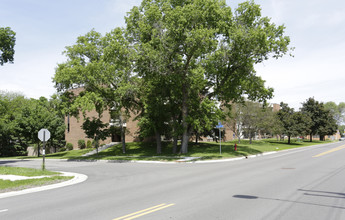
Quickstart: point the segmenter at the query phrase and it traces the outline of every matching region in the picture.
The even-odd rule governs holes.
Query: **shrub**
[[[73,150],[73,144],[71,143],[67,143],[66,145],[66,149],[70,151]]]
[[[85,140],[80,139],[79,141],[78,139],[78,146],[81,150],[82,149],[86,148]]]
[[[59,148],[58,152],[62,152],[66,151],[66,148],[64,147],[60,147],[62,148]]]
[[[88,139],[86,147],[88,148],[92,148],[92,142],[93,141],[89,140]]]

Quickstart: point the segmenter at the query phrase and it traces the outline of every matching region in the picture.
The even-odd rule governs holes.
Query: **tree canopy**
[[[289,136],[288,137],[288,143],[289,145],[291,140],[290,140],[292,136],[303,136],[307,134],[309,134],[309,128],[311,124],[311,119],[309,115],[304,112],[295,112],[294,109],[289,107],[288,104],[281,102],[281,105],[280,103],[281,108],[277,114],[278,117],[281,123],[283,129],[281,134]]]
[[[26,154],[26,148],[31,145],[35,144],[39,142],[37,134],[40,129],[45,128],[49,130],[51,134],[51,138],[48,143],[48,146],[54,147],[64,145],[61,141],[64,140],[65,125],[64,124],[64,118],[58,107],[60,101],[53,97],[50,101],[43,97],[39,99],[26,99],[23,95],[15,93],[0,93],[0,156],[9,156]]]
[[[254,65],[270,58],[279,58],[289,51],[290,38],[284,35],[284,25],[277,26],[268,18],[262,16],[260,6],[251,1],[239,4],[238,8],[233,10],[222,0],[143,0],[140,6],[133,7],[127,15],[125,29],[116,28],[103,37],[93,30],[84,36],[79,37],[76,44],[66,48],[67,61],[58,65],[54,79],[59,92],[66,93],[77,86],[85,88],[83,92],[75,96],[69,110],[77,109],[88,110],[95,109],[100,113],[115,107],[119,110],[132,109],[134,105],[139,108],[141,113],[139,117],[141,129],[144,133],[153,134],[157,137],[157,152],[159,153],[160,138],[162,134],[170,133],[176,141],[178,136],[182,136],[181,153],[187,153],[189,137],[193,133],[201,133],[222,118],[215,110],[220,103],[224,105],[233,102],[242,102],[246,98],[263,102],[272,97],[273,89],[265,87],[265,81],[255,74]]]
[[[337,126],[336,121],[333,116],[330,110],[327,110],[322,102],[317,101],[313,98],[308,98],[303,104],[301,111],[306,114],[311,118],[311,122],[309,127],[310,135],[310,141],[312,141],[312,136],[317,134],[320,135],[320,139],[323,140],[325,135],[330,135],[334,134],[337,130]]]
[[[0,27],[0,65],[2,65],[5,63],[13,63],[15,50],[14,49],[16,39],[15,36],[17,34],[8,27]]]
[[[224,103],[243,101],[245,96],[251,100],[265,101],[272,96],[273,89],[264,87],[264,80],[255,74],[254,65],[268,59],[270,57],[279,58],[288,52],[289,38],[284,35],[285,26],[277,26],[266,17],[262,17],[260,6],[251,1],[243,3],[234,11],[222,1],[209,0],[181,1],[172,1],[164,0],[148,1],[144,0],[140,7],[134,7],[128,14],[126,21],[129,39],[139,55],[136,61],[136,70],[145,82],[163,78],[163,81],[168,81],[170,85],[169,89],[173,97],[178,100],[181,117],[182,135],[182,153],[187,153],[189,137],[193,120],[192,111],[199,106],[193,101],[201,99],[217,100]]]
[[[132,52],[133,48],[130,47],[123,30],[118,27],[104,36],[93,30],[83,36],[79,36],[75,45],[66,47],[64,54],[68,57],[67,61],[58,65],[55,75],[53,79],[59,92],[67,97],[69,105],[66,105],[65,112],[77,116],[79,111],[83,112],[86,119],[86,111],[96,110],[100,119],[104,111],[113,110],[112,115],[114,120],[120,118],[122,125],[124,120],[123,115],[128,115],[135,101],[135,94],[138,88],[137,83],[136,76],[132,74],[133,63]],[[123,152],[125,152],[125,134],[121,125],[121,130],[123,146]],[[75,92],[73,89],[82,87],[82,91]]]

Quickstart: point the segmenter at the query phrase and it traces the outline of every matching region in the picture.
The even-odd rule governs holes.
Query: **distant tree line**
[[[268,106],[255,102],[247,101],[243,103],[237,103],[232,105],[232,109],[227,120],[227,124],[234,132],[240,142],[242,135],[249,138],[251,140],[256,135],[267,136],[273,136],[278,135],[282,137],[288,136],[288,143],[291,144],[291,137],[305,136],[309,135],[311,142],[314,135],[319,135],[320,140],[325,140],[325,136],[335,134],[343,125],[345,114],[345,107],[344,103],[340,103],[338,107],[334,102],[329,102],[325,104],[317,101],[313,98],[310,98],[304,102],[300,111],[296,111],[285,103],[280,103],[280,110],[275,112],[273,111],[272,106]]]
[[[38,131],[43,128],[45,128],[49,130],[51,134],[51,139],[47,142],[47,146],[55,148],[64,145],[64,131],[65,133],[64,117],[61,111],[59,111],[60,100],[55,95],[49,100],[43,97],[36,99],[29,99],[18,93],[0,92],[0,156],[26,155],[27,146],[34,146],[38,147],[40,143],[38,137]]]

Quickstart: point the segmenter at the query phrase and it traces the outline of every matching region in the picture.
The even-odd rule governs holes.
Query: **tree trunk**
[[[173,139],[173,154],[176,154],[177,152],[177,146],[178,140],[178,136],[174,136]]]
[[[178,139],[177,130],[178,130],[175,123],[175,122],[178,120],[174,119],[173,128],[173,147],[172,151],[173,149],[173,154],[176,154],[177,152],[177,147]]]
[[[120,121],[121,134],[122,150],[123,154],[127,153],[126,152],[126,148],[125,135],[125,128],[123,126],[123,122],[121,118]]]
[[[320,135],[320,141],[325,141],[325,135]]]
[[[199,133],[197,131],[196,134],[196,139],[195,143],[198,144],[199,137]]]
[[[157,154],[161,154],[162,152],[161,147],[162,149],[161,141],[161,137],[160,133],[156,128],[155,131],[156,129],[155,133],[156,139],[157,150]]]
[[[40,154],[40,141],[38,141],[38,146],[37,144],[38,148],[37,146],[37,153],[39,158]]]
[[[99,152],[98,153],[99,142],[97,137],[95,137],[95,144],[97,155],[98,156],[100,155],[98,154]]]
[[[292,143],[290,141],[291,136],[288,136],[288,144]]]
[[[310,134],[310,142],[312,142],[312,134]]]
[[[187,92],[186,85],[184,85],[182,91],[183,95],[182,106],[182,124],[183,132],[181,149],[181,153],[184,154],[188,153],[188,143],[189,139],[188,128],[188,124],[187,120],[188,114],[188,96]]]

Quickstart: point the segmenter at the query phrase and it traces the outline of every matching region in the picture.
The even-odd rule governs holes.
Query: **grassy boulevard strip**
[[[85,175],[65,172],[53,172],[45,170],[44,171],[30,168],[14,167],[10,167],[0,166],[0,198],[4,198],[19,195],[35,192],[47,190],[61,187],[74,184],[85,181],[88,178]]]
[[[189,143],[188,154],[172,154],[172,143],[167,142],[162,143],[162,153],[157,155],[155,143],[147,143],[135,142],[126,144],[126,154],[122,153],[122,148],[120,144],[111,147],[94,155],[86,156],[82,156],[93,150],[92,148],[88,149],[76,150],[60,152],[46,155],[46,159],[56,159],[79,160],[83,161],[88,160],[128,161],[150,161],[173,162],[199,161],[212,160],[228,159],[232,158],[245,157],[252,155],[259,155],[268,152],[273,152],[290,149],[303,147],[320,144],[330,143],[332,141],[313,141],[313,142],[298,140],[293,140],[291,144],[288,144],[287,141],[279,141],[275,139],[265,139],[261,140],[256,140],[251,143],[247,140],[241,140],[241,144],[234,141],[222,143],[222,153],[220,154],[219,150],[220,146],[219,143],[213,142]],[[3,159],[37,159],[37,157],[21,157],[0,158]],[[234,145],[237,144],[237,149],[235,150]]]
[[[70,176],[66,176],[60,175],[63,173],[53,172],[45,170],[44,171],[30,168],[10,167],[2,166],[0,169],[0,193],[12,191],[16,191],[45,185],[57,183],[69,180],[74,178]]]

